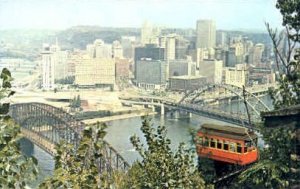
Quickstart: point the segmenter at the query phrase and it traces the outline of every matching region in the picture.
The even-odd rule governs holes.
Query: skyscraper
[[[169,35],[160,37],[160,47],[165,48],[165,58],[168,60],[174,60],[175,58],[175,54],[176,40],[176,36],[175,34],[171,34]]]
[[[53,55],[52,56],[53,52],[50,49],[50,45],[46,44],[44,44],[43,47],[43,51],[41,52],[42,58],[42,80],[43,78],[42,84],[42,88],[48,90],[53,89],[54,87],[54,67],[55,63]]]
[[[211,20],[198,20],[197,23],[197,40],[196,47],[199,48],[211,48],[215,47],[216,43],[216,26],[215,21]]]

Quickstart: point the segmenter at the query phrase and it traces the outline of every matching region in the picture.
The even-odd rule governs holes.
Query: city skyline
[[[272,27],[281,27],[281,16],[279,12],[275,7],[276,0],[267,0],[263,1],[257,0],[215,0],[207,1],[201,0],[197,1],[193,0],[189,0],[183,3],[178,0],[151,0],[147,1],[125,0],[115,0],[111,1],[99,0],[84,1],[72,0],[65,1],[59,0],[47,0],[43,1],[31,0],[24,1],[18,0],[12,1],[4,0],[0,0],[0,29],[65,29],[69,27],[81,25],[93,25],[105,27],[141,27],[144,21],[147,20],[158,25],[173,28],[196,28],[196,21],[199,19],[211,19],[216,20],[216,29],[235,30],[240,29],[265,30],[264,22],[269,22]]]

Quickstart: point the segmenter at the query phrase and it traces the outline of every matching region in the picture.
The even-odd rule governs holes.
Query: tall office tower
[[[263,53],[265,47],[264,44],[259,43],[257,44],[253,47],[252,56],[254,58],[250,59],[253,61],[249,62],[253,64],[253,65],[257,65],[261,64],[262,57]]]
[[[236,86],[241,87],[246,86],[248,85],[249,77],[249,72],[246,64],[236,64],[235,67],[226,67],[224,68],[225,74],[225,84],[233,85]]]
[[[153,60],[141,59],[143,60],[138,60],[136,63],[136,81],[138,86],[141,87],[148,89],[159,89],[164,86],[166,85],[167,77],[167,65],[166,61],[157,60]]]
[[[112,46],[108,44],[105,44],[103,40],[99,39],[97,39],[94,41],[95,53],[95,58],[112,58]]]
[[[227,59],[225,63],[226,66],[229,67],[235,67],[236,64],[240,64],[244,63],[244,47],[242,43],[241,42],[237,42],[237,43],[232,44],[229,49],[227,55]]]
[[[114,41],[112,45],[112,56],[115,58],[123,58],[123,49],[120,42],[118,41]]]
[[[175,53],[175,59],[186,59],[189,45],[190,44],[189,40],[188,40],[181,36],[177,36],[176,38]]]
[[[143,45],[151,43],[150,42],[150,41],[152,34],[152,25],[147,21],[146,20],[143,24],[143,25],[141,29],[141,42]]]
[[[227,36],[225,32],[221,31],[217,31],[216,34],[216,45],[219,47],[225,47],[227,44]]]
[[[135,48],[134,59],[134,64],[135,64],[134,68],[135,78],[137,77],[136,73],[137,67],[137,61],[138,61],[145,58],[147,59],[156,60],[165,60],[165,49],[152,44],[148,44],[144,47],[137,47]]]
[[[200,75],[207,77],[207,82],[212,83],[218,84],[222,83],[223,73],[223,61],[221,60],[207,59],[205,60],[204,60],[200,63],[199,72]]]
[[[53,54],[50,49],[50,45],[46,44],[44,44],[43,47],[43,51],[41,52],[42,58],[42,80],[43,78],[42,84],[42,88],[46,90],[49,90],[54,89],[54,67],[55,61],[53,56],[51,55]]]
[[[121,44],[123,49],[123,56],[126,58],[133,58],[134,56],[134,47],[136,44],[136,37],[134,36],[122,36],[121,40]]]
[[[86,55],[85,55],[78,57],[75,68],[75,84],[79,85],[80,86],[109,86],[113,88],[115,83],[115,63],[113,59],[111,58],[92,58]]]
[[[176,36],[175,34],[171,34],[169,35],[160,37],[160,47],[165,48],[165,56],[166,60],[174,60],[175,58],[175,54],[176,40]]]
[[[112,58],[112,46],[104,43],[104,41],[100,39],[96,39],[93,44],[88,44],[86,47],[87,54],[92,58]]]
[[[156,27],[152,26],[152,24],[146,21],[143,25],[141,29],[141,44],[143,45],[150,44],[154,44],[158,45],[159,43],[159,41],[158,36],[160,35],[160,31],[161,32],[159,27]]]
[[[215,21],[211,20],[198,20],[197,23],[197,40],[196,47],[199,48],[214,48],[216,44],[216,26]]]

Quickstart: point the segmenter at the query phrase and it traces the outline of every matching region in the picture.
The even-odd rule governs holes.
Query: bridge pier
[[[171,116],[175,119],[187,118],[191,118],[192,117],[192,113],[178,110],[174,110],[176,111],[172,111]]]
[[[165,104],[161,103],[161,115],[164,115],[165,114],[165,110],[164,105]]]

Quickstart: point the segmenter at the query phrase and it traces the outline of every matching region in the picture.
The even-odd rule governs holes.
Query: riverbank
[[[110,121],[121,120],[136,117],[144,116],[149,115],[154,115],[158,113],[156,112],[145,110],[146,111],[135,112],[127,114],[117,115],[112,116],[108,116],[100,118],[86,119],[81,121],[83,122],[87,125],[93,124],[99,122],[108,122]]]

